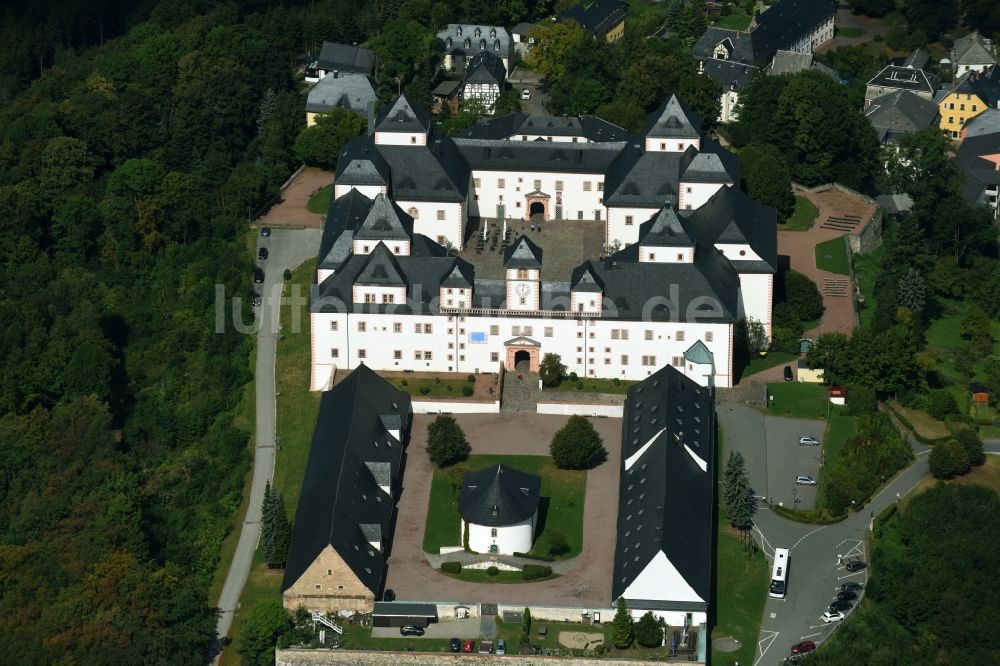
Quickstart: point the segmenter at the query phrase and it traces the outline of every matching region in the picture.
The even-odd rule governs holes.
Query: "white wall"
[[[342,184],[335,184],[334,191],[334,199],[339,198],[349,193],[352,189],[356,189],[360,193],[369,198],[373,199],[379,194],[383,194],[387,193],[387,186],[365,185],[357,186]]]
[[[390,251],[393,254],[397,256],[409,256],[410,252],[410,241],[406,239],[388,240],[382,241]],[[369,254],[379,242],[378,240],[359,240],[355,239],[353,242],[353,250],[354,254]]]
[[[536,514],[521,522],[510,526],[492,527],[469,523],[469,546],[471,550],[480,553],[489,553],[491,545],[496,545],[500,554],[512,554],[516,552],[530,552],[532,545],[535,521],[537,514],[536,510]],[[496,536],[492,536],[492,530],[496,530]]]
[[[497,207],[503,204],[505,217],[509,219],[525,219],[527,213],[525,195],[537,189],[549,196],[548,205],[550,218],[555,218],[558,206],[562,206],[562,219],[576,219],[595,220],[595,211],[600,211],[600,219],[605,219],[606,215],[603,203],[603,188],[604,174],[562,173],[558,174],[533,171],[510,171],[476,170],[472,172],[473,184],[473,196],[470,205],[469,216],[497,217]],[[555,187],[558,180],[564,186],[559,190]],[[535,187],[535,180],[540,181],[540,188]],[[584,190],[588,182],[590,191]]]
[[[577,403],[559,402],[539,400],[537,404],[537,413],[544,414],[594,416],[602,416],[612,418],[623,418],[623,405],[597,404]]]
[[[375,144],[380,145],[426,145],[428,135],[424,132],[393,132],[377,131],[375,134]]]
[[[739,99],[739,93],[732,90],[726,90],[721,94],[720,99],[721,106],[720,121],[723,123],[735,122],[738,118],[738,114],[737,107]]]
[[[321,284],[326,278],[336,273],[334,269],[317,269],[317,284]]]
[[[399,303],[404,303],[406,298],[406,287],[400,287],[383,286],[367,285],[362,285],[354,284],[352,291],[353,303],[366,303],[365,297],[368,296],[372,298],[371,303],[382,304],[387,296],[390,300],[384,302]]]
[[[465,83],[463,89],[463,98],[467,100],[472,99],[477,99],[481,101],[486,111],[492,113],[496,102],[500,94],[500,86],[496,84],[480,83]]]
[[[465,220],[463,203],[457,202],[419,201],[399,199],[395,203],[414,218],[414,233],[420,233],[436,241],[441,237],[450,242],[457,249],[462,249],[462,231]],[[444,220],[439,220],[437,214],[439,210],[444,212]]]
[[[639,247],[639,259],[640,263],[693,263],[694,259],[694,247],[643,246]]]
[[[439,301],[442,307],[467,307],[472,305],[473,290],[465,288],[441,287],[439,293]]]
[[[499,413],[500,409],[499,400],[491,402],[456,401],[434,400],[418,400],[416,395],[411,403],[413,413],[420,414],[435,414],[444,412],[451,413],[475,414],[482,413]]]
[[[740,274],[739,317],[751,317],[763,323],[769,339],[772,334],[772,314],[773,274],[765,273],[761,274]]]
[[[659,208],[621,207],[607,207],[607,238],[606,243],[610,245],[617,239],[624,247],[638,241],[640,225],[648,220],[658,212]],[[626,221],[627,216],[632,216],[632,224],[627,226]]]
[[[679,185],[679,195],[678,210],[691,210],[698,209],[725,185],[721,183],[686,183],[682,181]]]
[[[510,135],[509,139],[517,141],[533,141],[539,138],[555,143],[559,142],[568,143],[590,143],[590,140],[585,136],[553,135],[538,133],[533,133],[523,134]]]
[[[716,243],[715,246],[727,258],[734,261],[744,260],[749,261],[756,261],[761,260],[759,256],[752,248],[749,244],[736,244]]]
[[[653,152],[684,152],[688,147],[693,145],[695,149],[700,151],[700,139],[684,138],[675,138],[647,137],[645,140],[645,150]]]

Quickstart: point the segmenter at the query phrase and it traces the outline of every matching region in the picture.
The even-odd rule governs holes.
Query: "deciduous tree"
[[[562,363],[560,354],[548,353],[544,355],[539,367],[539,375],[545,387],[554,387],[559,385],[567,370],[566,366]]]
[[[556,432],[550,446],[550,453],[556,466],[563,469],[589,469],[606,459],[607,453],[603,446],[601,438],[592,424],[587,418],[579,415],[574,415],[569,417],[565,425]]]
[[[361,135],[367,127],[366,121],[350,111],[342,108],[336,108],[327,113],[317,114],[314,125],[303,129],[295,140],[294,151],[297,157],[308,165],[327,169],[335,167],[343,146],[352,139]]]
[[[468,458],[471,448],[467,441],[463,430],[452,416],[445,414],[440,414],[427,427],[427,452],[432,463],[439,468],[449,467]]]

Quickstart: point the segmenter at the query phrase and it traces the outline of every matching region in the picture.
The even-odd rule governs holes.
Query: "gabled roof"
[[[881,139],[886,142],[893,142],[897,136],[918,131],[930,126],[938,114],[938,108],[935,103],[905,90],[900,90],[874,99],[865,111],[866,117],[878,133]]]
[[[966,123],[963,130],[966,139],[977,136],[1000,133],[1000,109],[990,108],[977,115]]]
[[[469,169],[454,143],[447,137],[434,137],[427,146],[415,145],[378,145],[377,149],[389,167],[391,178],[391,196],[397,200],[424,200],[458,202],[465,202],[469,181]]]
[[[701,121],[696,113],[677,98],[676,94],[672,94],[665,104],[648,116],[645,135],[650,137],[665,138],[700,138]]]
[[[729,244],[748,244],[762,261],[742,261],[737,258],[729,258],[739,272],[775,272],[777,268],[777,230],[776,212],[774,208],[757,202],[736,187],[723,187],[706,202],[687,216],[686,226],[699,242],[706,245]]]
[[[352,140],[345,145],[337,162],[335,174],[336,184],[360,186],[365,185],[385,186],[389,184],[391,172],[381,154],[376,150],[373,138],[369,135]]]
[[[933,94],[936,87],[936,81],[923,70],[894,65],[887,65],[878,74],[868,81],[867,85],[888,88],[902,89],[917,93],[921,93],[929,95]]]
[[[391,477],[398,481],[404,444],[387,433],[380,420],[381,415],[394,414],[404,426],[400,430],[405,433],[409,425],[410,396],[394,388],[362,364],[322,396],[293,528],[293,534],[282,584],[283,591],[296,582],[325,548],[332,546],[365,586],[376,593],[382,581],[385,546],[391,527],[394,500],[381,490],[368,465],[381,469],[388,463]],[[366,533],[375,531],[365,525],[377,527],[383,543],[381,553],[370,546]]]
[[[584,8],[582,3],[574,5],[563,12],[559,17],[559,21],[573,20],[579,23],[588,32],[596,37],[602,38],[625,18],[627,6],[622,0],[593,0]]]
[[[684,358],[688,361],[695,364],[705,364],[714,365],[714,356],[704,343],[699,339],[690,347],[684,353]]]
[[[718,60],[722,62],[735,62],[747,65],[757,65],[757,60],[753,48],[753,43],[750,35],[744,32],[729,29],[714,27],[709,27],[695,42],[692,48],[693,56],[697,59],[706,60]],[[713,52],[720,43],[724,45],[729,55],[727,59],[716,59]]]
[[[681,176],[681,182],[702,183],[724,183],[733,184],[734,182],[718,154],[710,152],[699,152],[688,165]]]
[[[952,51],[952,62],[956,65],[987,65],[996,63],[992,41],[983,37],[977,30],[955,40]]]
[[[464,520],[477,525],[492,526],[503,526],[516,524],[531,518],[537,512],[541,481],[540,477],[522,472],[499,463],[494,467],[467,473],[464,478],[459,499],[459,512]]]
[[[365,218],[373,201],[353,188],[348,193],[332,201],[328,210],[326,223],[324,228],[317,260],[317,268],[327,268],[338,269],[352,254],[354,232]]]
[[[532,269],[540,269],[542,264],[542,249],[526,236],[522,235],[504,251],[504,267],[517,269],[521,268]]]
[[[474,277],[471,265],[463,261],[456,260],[454,266],[441,283],[441,287],[464,288],[469,288],[473,287]]]
[[[810,33],[820,24],[831,19],[836,11],[836,0],[779,0],[757,16],[750,30],[758,60],[770,61],[779,49],[786,49],[794,44]]]
[[[404,92],[392,102],[386,105],[380,112],[375,122],[375,131],[382,132],[426,133],[430,125],[429,113],[424,109],[414,104]]]
[[[438,47],[446,53],[469,56],[487,51],[507,60],[511,57],[513,48],[513,41],[507,29],[501,26],[495,26],[472,24],[456,24],[452,23],[437,33]]]
[[[328,112],[334,108],[346,108],[366,117],[369,107],[373,109],[377,99],[374,89],[368,77],[362,74],[335,74],[331,73],[318,81],[309,91],[306,104],[306,111],[316,113]]]
[[[671,366],[666,366],[630,389],[625,402],[622,430],[622,463],[620,468],[619,503],[611,601],[624,596],[632,607],[645,609],[706,610],[710,604],[713,536],[715,417],[714,400],[710,389],[702,387]]]
[[[685,152],[644,151],[642,145],[638,142],[627,144],[624,150],[620,151],[606,173],[605,188],[605,201],[606,205],[645,207],[657,209],[665,205],[676,203],[677,189],[680,179],[680,175],[697,153],[693,146],[689,146]]]
[[[603,292],[604,288],[603,282],[595,275],[588,262],[577,267],[572,271],[571,284],[571,291],[578,292],[584,292],[599,293]]]
[[[353,45],[331,42],[324,42],[317,63],[317,67],[328,70],[336,70],[340,72],[350,72],[368,75],[372,73],[376,55],[374,51]]]
[[[699,61],[700,68],[725,91],[731,91],[740,92],[749,84],[760,70],[755,66],[735,61],[709,58]]]
[[[812,53],[803,53],[780,50],[778,50],[773,57],[769,75],[777,76],[785,74],[792,74],[809,69],[812,63],[813,57]]]
[[[983,158],[983,156],[1000,156],[1000,134],[987,134],[965,139],[960,146],[955,158],[956,165],[964,176],[963,196],[968,203],[975,204],[987,204],[984,191],[987,186],[995,186],[1000,185],[1000,173],[997,169],[994,162]]]
[[[969,71],[960,77],[953,86],[953,92],[975,94],[986,104],[995,105],[1000,99],[1000,68],[993,66],[986,72]]]
[[[474,56],[466,69],[465,78],[465,83],[494,83],[502,87],[506,79],[507,72],[502,60],[491,52],[483,52]]]
[[[381,240],[368,256],[364,267],[358,275],[355,281],[356,284],[395,286],[406,286],[406,280],[394,256]]]
[[[360,240],[399,240],[408,239],[412,236],[413,224],[412,218],[402,210],[384,194],[380,193],[373,200],[365,217],[354,233],[354,238]]]
[[[640,225],[638,245],[645,246],[691,247],[695,244],[692,237],[682,224],[673,208],[665,206],[654,216]]]

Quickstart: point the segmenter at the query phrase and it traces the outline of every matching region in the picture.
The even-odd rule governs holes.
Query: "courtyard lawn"
[[[390,638],[372,637],[372,627],[366,627],[358,625],[343,624],[344,631],[340,644],[342,649],[355,650],[400,651],[429,652],[449,652],[449,639],[445,638],[413,637],[396,637]],[[478,650],[478,640],[476,646]]]
[[[816,245],[815,248],[815,259],[817,268],[821,270],[842,275],[850,275],[850,270],[849,259],[847,253],[844,240],[841,236]]]
[[[964,384],[969,380],[954,367],[954,354],[958,348],[969,343],[961,337],[961,324],[969,306],[967,302],[948,299],[941,299],[942,312],[940,317],[932,322],[927,331],[926,338],[928,350],[937,352],[939,359],[939,369],[942,375],[951,381]],[[973,381],[984,381],[984,362],[986,355],[977,353],[977,361],[973,367]],[[994,342],[991,355],[1000,357],[1000,322],[992,321],[992,333]]]
[[[580,553],[583,536],[583,513],[586,483],[586,471],[559,470],[548,456],[472,455],[462,468],[468,471],[477,471],[494,465],[500,462],[514,469],[541,476],[541,484],[538,522],[534,546],[530,554],[548,556],[549,536],[554,530],[565,534],[571,550],[558,559],[574,557]],[[453,495],[447,470],[435,469],[433,475],[430,502],[423,544],[425,552],[438,553],[441,546],[461,546],[460,517],[457,506],[457,494]]]
[[[744,13],[740,12],[721,16],[713,23],[714,27],[742,31],[746,29],[749,25],[752,17]]]
[[[793,354],[782,352],[770,352],[765,356],[756,356],[751,361],[743,370],[740,376],[741,379],[776,366],[790,364],[798,358],[797,354]]]
[[[835,36],[838,36],[848,38],[852,38],[861,37],[865,33],[864,29],[855,27],[838,27],[835,28]]]
[[[870,253],[855,255],[855,276],[864,300],[860,315],[862,329],[870,325],[876,309],[876,300],[874,296],[875,281],[878,275],[882,251],[882,247]]]
[[[312,213],[326,215],[330,205],[333,193],[333,183],[322,188],[311,196],[307,204],[307,209]]]
[[[794,382],[768,383],[769,404],[768,411],[771,415],[810,419],[824,419],[828,416],[829,403],[827,399],[826,389],[825,385]]]
[[[582,392],[593,393],[616,394],[623,394],[627,393],[628,389],[637,382],[625,380],[593,378],[581,378],[574,382],[569,379],[564,379],[558,386],[550,388],[544,388],[543,391]]]
[[[823,442],[823,457],[817,481],[816,508],[824,507],[823,497],[828,471],[833,469],[842,446],[856,433],[856,425],[855,418],[846,414],[846,407],[840,407],[834,406],[829,422],[829,426]]]
[[[795,196],[796,204],[793,214],[778,228],[786,230],[806,230],[810,228],[818,213],[818,211],[814,204],[804,196]]]
[[[494,576],[490,576],[486,570],[472,569],[464,569],[458,574],[449,574],[442,571],[444,575],[463,581],[475,583],[513,584],[528,583],[550,580],[560,577],[559,574],[553,574],[544,578],[538,578],[530,580],[525,580],[520,571],[500,571]],[[537,565],[547,565],[543,562],[538,562]]]
[[[385,378],[388,382],[398,389],[415,396],[460,398],[465,397],[462,391],[463,387],[474,388],[474,383],[469,383],[464,376],[460,379],[424,378]]]

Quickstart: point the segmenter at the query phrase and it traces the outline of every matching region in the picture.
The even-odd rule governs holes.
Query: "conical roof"
[[[501,526],[517,524],[532,517],[537,510],[541,481],[539,477],[499,464],[480,471],[467,473],[464,477],[459,502],[459,512],[467,522],[479,525],[492,526]]]

